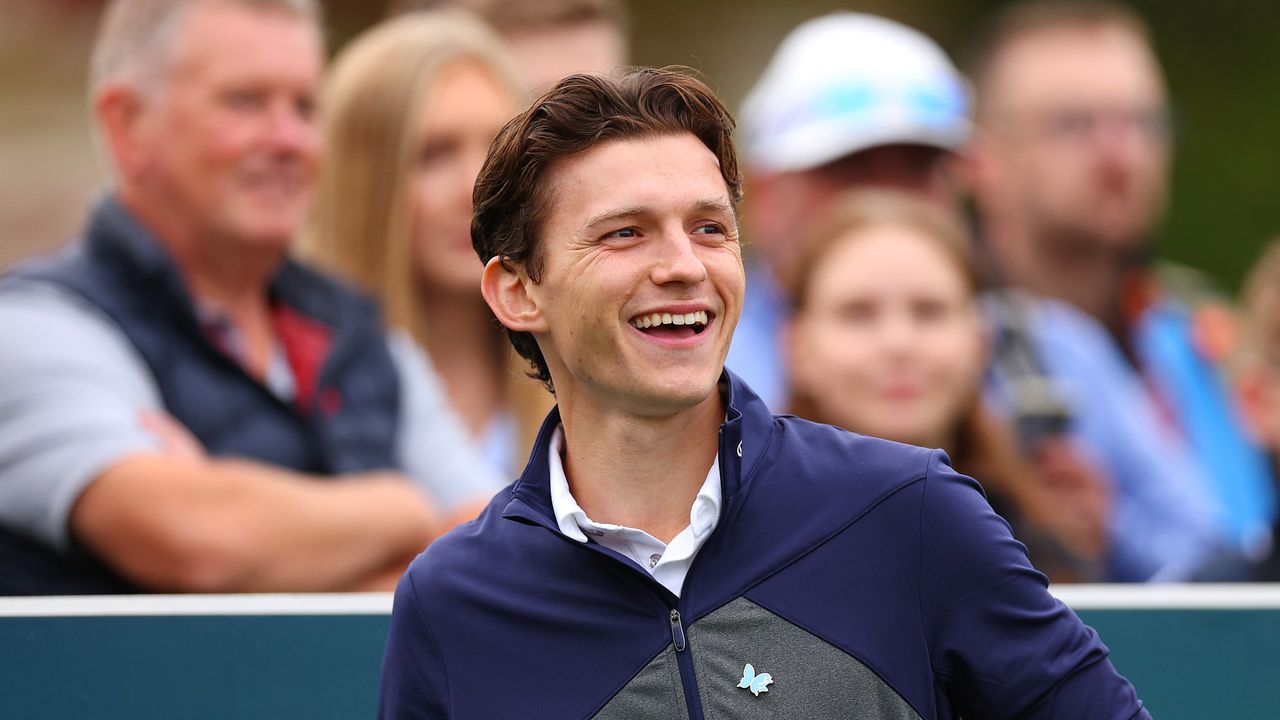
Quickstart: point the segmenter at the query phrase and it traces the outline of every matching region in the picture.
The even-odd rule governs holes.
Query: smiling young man
[[[1054,598],[973,481],[953,473],[942,453],[877,440],[771,413],[750,389],[722,367],[746,290],[734,215],[741,188],[728,113],[705,85],[677,71],[640,69],[615,79],[573,75],[508,124],[492,147],[476,188],[473,243],[484,261],[483,293],[515,344],[558,398],[524,474],[474,521],[440,540],[414,562],[398,587],[382,675],[381,718],[955,718],[1148,718],[1129,683],[1117,675],[1096,635]]]

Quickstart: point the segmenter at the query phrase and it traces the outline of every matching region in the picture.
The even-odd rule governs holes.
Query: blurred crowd
[[[14,265],[0,284],[0,594],[390,590],[409,560],[436,537],[468,519],[518,474],[555,397],[533,379],[479,293],[482,264],[471,244],[472,188],[491,141],[524,104],[570,73],[607,73],[628,63],[628,11],[619,0],[395,0],[383,21],[328,55],[316,0],[117,0],[107,5],[88,70],[93,128],[112,177],[81,234],[57,252]],[[1280,246],[1260,258],[1238,303],[1197,270],[1160,261],[1151,247],[1166,212],[1173,131],[1164,77],[1145,20],[1127,6],[1103,0],[1028,0],[1004,7],[957,62],[923,33],[890,19],[846,11],[812,18],[788,33],[737,112],[745,185],[746,304],[726,363],[776,411],[892,440],[946,449],[955,468],[978,479],[1037,567],[1055,582],[1277,581],[1275,452],[1280,451]]]

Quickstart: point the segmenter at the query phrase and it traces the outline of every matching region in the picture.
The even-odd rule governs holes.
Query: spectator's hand
[[[1080,560],[1091,563],[1100,560],[1105,554],[1108,544],[1108,526],[1111,510],[1111,500],[1108,488],[1101,476],[1065,437],[1051,437],[1042,441],[1034,450],[1031,459],[1036,472],[1036,480],[1050,500],[1045,517],[1037,518],[1038,522],[1055,536],[1059,543]]]
[[[462,503],[447,513],[444,519],[446,532],[456,526],[470,521],[478,517],[491,500],[487,497],[479,497],[471,501]]]
[[[351,589],[358,592],[385,592],[394,591],[407,566],[417,556],[418,552],[414,552],[394,563],[381,572],[371,576]],[[478,498],[473,501],[465,503],[446,513],[439,519],[432,537],[446,532],[456,526],[476,518],[489,502],[489,498]],[[370,474],[369,477],[374,477],[387,474]]]
[[[390,592],[394,591],[409,562],[413,558],[408,558],[358,583],[349,590],[353,592]]]
[[[422,544],[413,546],[411,552],[393,564],[397,569],[395,574],[396,578],[413,558],[417,556],[432,541],[452,528],[456,523],[404,474],[393,471],[372,471],[344,476],[344,481],[378,485],[399,497],[401,505],[418,517],[418,533]],[[394,581],[389,587],[394,590]]]
[[[163,454],[191,460],[207,460],[206,450],[188,429],[169,414],[159,410],[145,410],[141,412],[139,420],[142,427],[161,441]]]

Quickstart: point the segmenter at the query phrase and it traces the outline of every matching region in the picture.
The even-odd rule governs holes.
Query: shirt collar
[[[552,507],[559,529],[565,536],[580,542],[587,542],[589,534],[598,536],[603,533],[631,530],[635,529],[604,523],[596,523],[587,516],[571,493],[561,458],[564,437],[562,424],[555,429],[548,445],[547,456]],[[702,542],[717,525],[722,500],[719,467],[718,453],[690,509],[690,527],[696,540]]]
[[[718,471],[722,475],[721,506],[727,508],[732,505],[770,450],[775,432],[775,419],[763,401],[735,374],[726,369],[721,376],[721,387],[727,387],[726,402],[726,420],[720,428]],[[519,522],[541,526],[554,531],[559,529],[551,501],[548,454],[551,436],[561,424],[559,406],[555,406],[542,424],[528,462],[516,483],[510,489],[509,500],[503,510],[503,517]]]
[[[195,311],[200,327],[206,338],[228,357],[247,369],[248,365],[248,351],[247,342],[243,333],[219,307],[208,303],[195,302]],[[271,347],[263,384],[279,399],[287,403],[296,401],[298,394],[297,382],[285,351],[276,341]]]

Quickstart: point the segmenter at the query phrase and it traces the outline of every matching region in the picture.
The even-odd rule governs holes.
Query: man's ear
[[[538,333],[546,331],[545,319],[531,291],[533,283],[522,267],[496,256],[486,262],[481,281],[482,295],[498,320],[508,329],[520,332]]]
[[[951,168],[952,176],[957,182],[964,193],[974,197],[981,203],[991,203],[994,190],[1003,187],[1004,179],[1004,172],[995,139],[991,136],[990,132],[980,125],[975,125],[972,133],[964,148],[955,154]]]
[[[143,148],[145,144],[141,138],[143,121],[144,100],[135,89],[117,85],[106,88],[94,96],[93,111],[102,138],[116,171],[126,178],[136,177],[143,169],[147,160]]]

